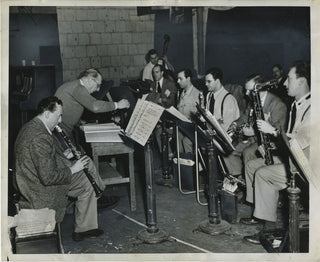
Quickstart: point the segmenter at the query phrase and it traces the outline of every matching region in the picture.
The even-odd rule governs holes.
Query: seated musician
[[[287,106],[288,112],[290,109],[290,107],[293,101],[293,98],[288,95],[287,92],[286,88],[284,85],[285,79],[286,81],[286,76],[284,75],[284,71],[281,65],[279,64],[274,64],[272,67],[272,74],[275,80],[276,79],[277,80],[277,84],[276,88],[272,88],[270,91],[282,99],[282,100]]]
[[[159,58],[159,56],[157,50],[153,49],[150,49],[147,54],[146,57],[146,59],[148,62],[145,66],[143,70],[142,79],[144,81],[152,82],[154,81],[153,74],[153,67],[157,64],[164,66],[164,70],[165,76],[169,76],[166,78],[169,78],[170,77],[173,82],[174,78],[171,77],[173,73],[174,70],[172,65],[168,62],[167,58],[165,55],[163,58]]]
[[[96,172],[92,161],[86,156],[82,157],[78,160],[74,161],[69,160],[64,154],[52,133],[54,129],[61,121],[63,112],[62,107],[62,101],[55,97],[49,97],[42,100],[38,106],[38,115],[23,126],[19,133],[15,143],[14,151],[15,161],[15,170],[14,175],[18,190],[21,196],[19,202],[21,208],[32,209],[48,208],[56,210],[56,222],[60,223],[63,219],[67,204],[67,197],[70,196],[77,199],[75,205],[75,225],[74,232],[72,236],[74,241],[80,241],[87,237],[96,237],[103,234],[103,230],[98,229],[97,206],[97,200],[95,193],[91,184],[83,171],[86,166],[91,165],[88,167],[90,174]]]
[[[230,93],[226,90],[222,84],[223,74],[220,68],[214,67],[206,71],[205,82],[207,89],[208,87],[208,92],[205,99],[205,103],[206,109],[210,111],[215,117],[218,121],[223,129],[226,131],[230,128],[231,124],[237,120],[240,116],[240,112],[238,104],[236,98]],[[233,170],[237,170],[237,162],[233,161],[232,156],[224,156],[223,158],[226,165],[228,169],[229,173],[234,174]]]
[[[243,143],[239,143],[236,148],[237,153],[241,154],[232,154],[228,157],[224,159],[229,170],[230,171],[237,170],[236,174],[242,171],[242,164],[240,161],[240,169],[235,167],[233,163],[236,163],[240,156],[242,156],[244,166],[250,159],[256,159],[259,155],[257,151],[258,147],[257,138],[256,133],[259,137],[259,132],[255,128],[254,121],[255,117],[254,106],[255,106],[250,92],[251,92],[256,84],[261,84],[263,81],[262,77],[258,74],[252,74],[246,78],[246,82],[245,87],[249,96],[251,104],[248,108],[248,116],[240,118],[237,121],[233,122],[229,129],[229,132],[232,128],[234,130],[238,128],[241,128],[240,132],[248,139]],[[268,120],[271,124],[279,129],[284,129],[286,122],[287,110],[285,105],[279,97],[270,92],[266,90],[260,90],[259,93],[262,108],[262,112],[264,119]],[[253,184],[251,180],[247,181],[247,191],[252,189],[251,185],[248,189],[248,185]],[[251,113],[250,111],[254,111]]]
[[[91,94],[94,92],[99,91],[102,80],[102,74],[96,69],[91,68],[82,72],[79,79],[65,83],[58,88],[55,94],[64,104],[64,114],[62,118],[61,126],[74,143],[76,140],[73,134],[76,128],[81,122],[81,118],[85,108],[91,112],[98,113],[109,112],[118,109],[128,108],[130,105],[127,99],[123,99],[117,102],[110,102],[94,98]],[[103,208],[111,206],[118,202],[120,198],[113,196],[109,197],[103,195],[98,201],[98,208]],[[100,177],[95,177],[95,178],[99,187],[103,190],[105,187]]]
[[[210,111],[215,117],[218,121],[224,130],[227,131],[230,125],[236,120],[240,117],[239,107],[237,101],[234,96],[225,89],[222,83],[223,74],[220,68],[213,67],[206,72],[205,78],[205,82],[208,92],[205,99],[205,103],[206,109]]]
[[[199,97],[200,91],[195,87],[193,85],[191,81],[192,73],[190,69],[183,69],[178,72],[177,78],[177,82],[182,90],[181,94],[180,94],[177,106],[178,111],[185,115],[189,119],[191,120],[193,115],[197,112],[196,104],[199,103]],[[179,132],[179,148],[180,152],[186,153],[193,152],[192,145],[192,141],[186,136]]]
[[[277,219],[277,210],[279,191],[287,187],[288,175],[286,171],[286,166],[274,157],[274,165],[266,165],[264,159],[260,158],[250,160],[246,163],[245,168],[247,183],[247,201],[254,204],[254,210],[253,214],[254,218],[242,219],[246,224],[256,224],[263,221],[265,229],[275,228]],[[291,139],[295,138],[303,151],[307,159],[309,158],[310,136],[310,90],[309,86],[310,76],[310,67],[309,63],[302,61],[296,61],[292,66],[289,72],[288,77],[284,84],[288,91],[288,95],[295,98],[291,108],[290,116],[286,136],[288,137],[290,146]],[[280,136],[278,128],[271,125],[268,121],[258,120],[257,124],[259,131],[274,136]],[[247,236],[243,238],[250,243],[259,244],[258,234],[251,236]],[[292,164],[290,161],[290,168],[291,172],[295,172]],[[249,186],[253,183],[253,187]]]

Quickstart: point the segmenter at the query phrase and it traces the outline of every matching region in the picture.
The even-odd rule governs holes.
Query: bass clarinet
[[[260,140],[260,144],[258,148],[259,153],[260,153],[265,160],[265,165],[270,165],[274,164],[274,163],[271,151],[273,148],[271,144],[269,135],[262,132],[258,130]],[[260,97],[259,90],[256,85],[252,91],[253,101],[253,108],[256,119],[257,120],[265,120],[264,117],[263,109],[261,103]]]
[[[57,125],[55,128],[55,129],[61,136],[65,142],[71,150],[76,159],[79,160],[80,158],[84,156],[85,155],[82,155],[80,151],[78,151],[71,141],[71,140],[64,132],[61,128],[61,127]],[[101,197],[103,192],[96,183],[95,179],[91,176],[87,168],[82,169],[84,170],[86,176],[90,182],[95,192],[96,196],[96,198],[100,198]]]

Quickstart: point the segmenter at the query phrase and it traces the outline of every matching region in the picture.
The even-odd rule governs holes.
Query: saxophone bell
[[[254,86],[254,90],[259,91],[269,90],[269,89],[273,88],[277,88],[278,86],[278,81],[277,79],[274,79],[267,81],[263,83],[256,83]]]

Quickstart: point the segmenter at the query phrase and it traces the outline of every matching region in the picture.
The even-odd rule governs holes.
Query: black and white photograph
[[[320,89],[320,56],[319,1],[170,1],[88,1],[27,1],[1,1],[1,261],[303,261],[319,261],[320,181],[320,116]]]

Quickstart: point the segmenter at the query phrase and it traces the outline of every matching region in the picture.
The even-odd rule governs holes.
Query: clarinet
[[[266,134],[262,132],[258,131],[260,139],[260,143],[261,143],[258,148],[258,150],[262,156],[265,160],[265,165],[270,165],[274,164],[273,158],[271,153],[272,147],[270,141],[270,137]],[[259,91],[256,87],[252,90],[253,100],[253,109],[257,120],[264,120],[264,116],[263,109],[261,103]]]
[[[80,151],[78,151],[71,141],[71,140],[64,132],[61,128],[61,127],[57,125],[55,128],[55,130],[59,133],[66,143],[71,150],[76,159],[78,160],[82,157],[85,155],[82,155]],[[96,183],[95,179],[91,176],[88,170],[88,168],[85,168],[83,169],[86,176],[90,182],[95,192],[96,196],[96,198],[100,198],[101,197],[103,192]]]

